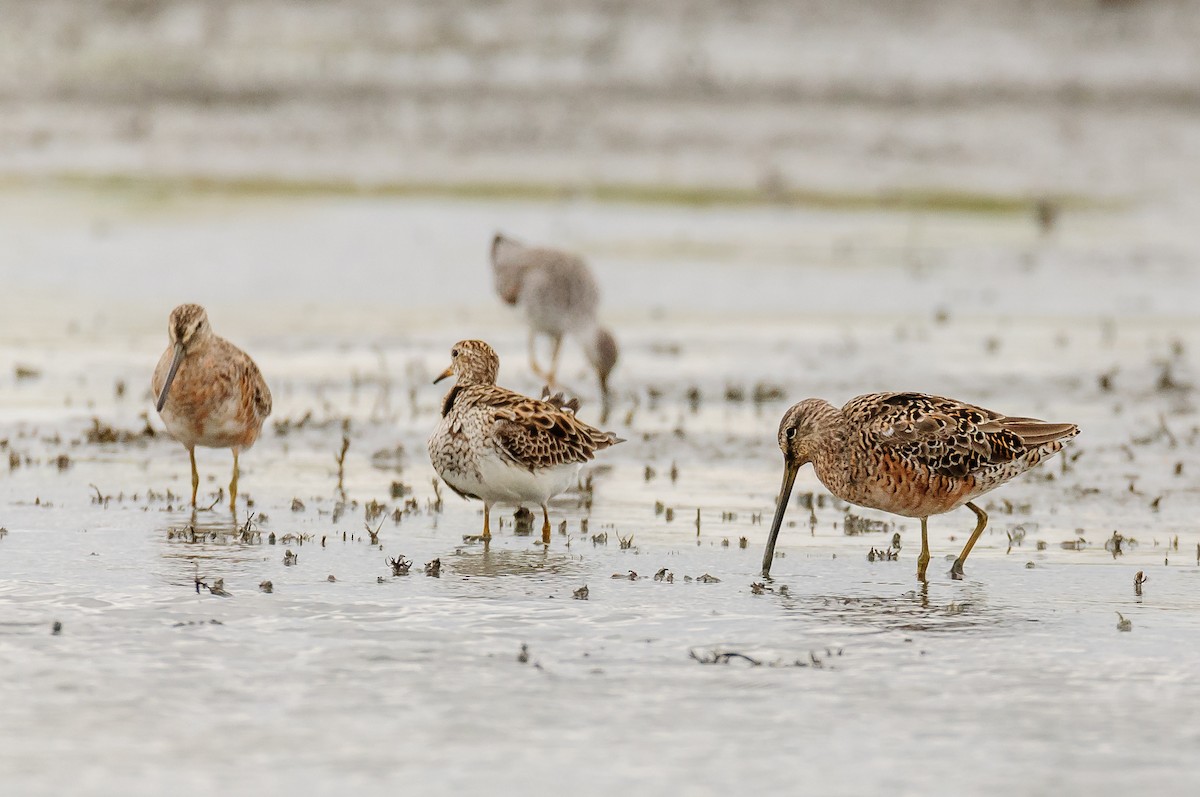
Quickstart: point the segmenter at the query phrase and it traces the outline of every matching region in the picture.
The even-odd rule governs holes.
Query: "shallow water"
[[[1052,239],[1039,239],[1028,220],[759,210],[695,212],[610,206],[342,200],[183,202],[148,214],[117,198],[49,192],[2,197],[0,270],[12,284],[0,323],[0,438],[17,463],[0,476],[0,664],[0,770],[10,793],[384,792],[406,784],[424,792],[669,790],[689,794],[807,789],[831,793],[1180,792],[1200,782],[1188,759],[1200,738],[1197,488],[1195,272],[1182,242],[1156,239],[1133,214],[1068,216]],[[489,548],[463,540],[481,529],[480,509],[445,490],[439,511],[423,446],[443,390],[430,384],[456,338],[484,334],[502,354],[501,383],[533,393],[519,320],[492,306],[482,252],[495,224],[581,247],[597,266],[624,351],[611,427],[629,440],[596,460],[590,512],[577,492],[553,504],[554,537],[547,551],[506,523]],[[931,521],[932,582],[922,590],[913,579],[916,523],[858,509],[854,513],[893,524],[886,532],[846,536],[844,513],[805,470],[796,491],[818,495],[813,515],[794,498],[773,579],[753,594],[781,468],[774,430],[787,403],[813,394],[836,400],[889,387],[948,393],[1008,412],[1079,421],[1085,431],[1062,457],[984,499],[993,518],[959,583],[946,573],[973,520],[966,509]],[[276,393],[274,422],[241,462],[259,539],[234,540],[248,514],[229,515],[215,495],[230,473],[227,452],[201,451],[202,492],[216,508],[191,514],[177,497],[188,488],[187,456],[170,439],[140,435],[167,311],[184,298],[207,303],[216,330],[252,351]],[[577,349],[567,348],[565,377],[586,399],[580,415],[594,421],[597,409]],[[125,443],[87,443],[93,417],[134,437]],[[385,504],[378,547],[366,541],[366,504]],[[350,442],[339,492],[335,459],[346,418]],[[900,561],[867,561],[900,532]],[[395,522],[394,481],[416,502]],[[393,577],[387,558],[411,558],[411,574]],[[1127,537],[1119,558],[1104,548],[1115,529]],[[779,388],[785,398],[754,399],[755,387]],[[341,252],[347,265],[334,281],[327,264]],[[222,578],[227,598],[196,587]],[[1139,569],[1150,577],[1140,598],[1132,585]],[[70,267],[84,251],[96,270]],[[439,558],[440,578],[422,572]]]

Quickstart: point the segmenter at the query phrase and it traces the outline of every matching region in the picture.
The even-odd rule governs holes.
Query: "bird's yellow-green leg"
[[[548,516],[548,509],[546,504],[542,504],[542,507],[544,515],[544,521],[542,529],[542,539],[544,544],[548,546],[550,544],[551,536],[551,528]]]
[[[191,482],[192,488],[191,503],[194,508],[196,506],[197,494],[199,482],[199,476],[195,457],[194,448],[188,448],[191,468]]]
[[[485,502],[484,507],[484,524],[482,534],[482,538],[485,542],[491,540],[490,525],[490,505]]]
[[[922,517],[921,520],[921,531],[922,543],[921,552],[917,561],[917,579],[922,582],[926,582],[926,572],[930,557],[927,533],[927,518]]]
[[[536,333],[531,331],[528,340],[528,347],[530,367],[534,375],[540,379],[546,379],[546,374],[537,363],[536,348]]]
[[[545,378],[550,388],[554,388],[556,383],[556,377],[558,361],[562,340],[561,334],[553,338],[550,368]]]
[[[238,457],[238,448],[234,447],[232,450],[233,454],[233,470],[231,482],[229,486],[230,496],[230,507],[232,511],[236,512],[236,503],[239,472]]]
[[[951,576],[957,579],[961,579],[963,572],[963,565],[976,542],[987,525],[988,517],[986,513],[971,501],[965,505],[976,514],[977,524],[962,552],[952,567]]]

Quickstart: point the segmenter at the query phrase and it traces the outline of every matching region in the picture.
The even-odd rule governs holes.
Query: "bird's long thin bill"
[[[773,561],[776,542],[789,502],[792,489],[799,468],[791,462],[785,462],[785,468],[781,490],[777,507],[764,553],[762,568],[762,576],[769,576],[771,566]]]
[[[156,406],[157,411],[161,413],[167,399],[169,391],[184,355],[184,349],[182,344],[176,343],[173,358],[161,391],[157,399]]]
[[[449,377],[453,375],[453,366],[450,366],[436,378],[433,380],[433,384],[437,384],[444,379]]]

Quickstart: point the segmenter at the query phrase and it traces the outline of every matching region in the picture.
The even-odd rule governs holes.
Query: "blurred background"
[[[1200,489],[1200,317],[1200,3],[1187,0],[741,0],[434,0],[0,0],[0,457],[0,706],[0,781],[13,793],[312,793],[393,793],[400,777],[433,791],[547,793],[570,781],[584,793],[709,792],[945,793],[956,774],[976,793],[1072,792],[1173,794],[1195,769]],[[485,337],[501,354],[500,384],[536,396],[522,317],[494,296],[487,251],[496,231],[586,257],[603,292],[600,316],[621,343],[610,428],[628,440],[589,467],[586,493],[567,493],[550,510],[562,530],[544,551],[505,527],[487,550],[460,540],[480,530],[479,504],[438,495],[425,448],[446,388],[430,384],[459,338]],[[1066,453],[986,498],[992,519],[962,583],[947,579],[943,562],[975,520],[965,508],[929,523],[938,574],[927,591],[914,592],[915,523],[856,507],[878,535],[864,538],[805,468],[767,591],[753,589],[781,476],[776,424],[789,403],[814,395],[838,403],[871,390],[919,390],[1082,427]],[[148,388],[174,305],[204,303],[215,331],[251,353],[274,392],[274,412],[257,445],[240,458],[242,498],[253,498],[253,518],[229,519],[180,506],[191,471],[183,448],[163,434]],[[701,667],[687,649],[726,643],[787,668]],[[595,379],[572,341],[559,374],[597,421]],[[216,496],[230,475],[228,451],[201,450],[202,495]],[[902,562],[866,555],[902,534]],[[251,520],[281,546],[238,542]],[[231,598],[199,593],[198,578],[223,579]],[[412,577],[393,577],[384,556],[415,560]],[[280,555],[310,533],[296,568]],[[417,575],[433,559],[446,563],[444,579]],[[1118,633],[1116,610],[1133,619],[1135,633]]]
[[[493,229],[579,251],[612,275],[601,281],[619,311],[686,306],[787,312],[779,291],[750,288],[727,267],[970,266],[972,281],[911,309],[927,313],[946,302],[991,307],[1008,266],[1042,256],[1104,275],[1082,300],[1056,285],[1034,285],[1025,297],[1042,313],[1187,312],[1107,273],[1135,266],[1169,281],[1197,255],[1193,221],[1200,206],[1200,8],[1184,0],[810,2],[673,0],[656,3],[517,0],[396,3],[379,0],[0,0],[0,259],[9,313],[27,311],[33,298],[154,296],[165,303],[184,298],[219,304],[313,299],[422,305],[491,307],[484,252]],[[869,310],[889,306],[885,291],[862,299]],[[682,302],[667,295],[682,280],[690,284]],[[984,297],[978,287],[990,272],[1000,277]],[[768,271],[760,278],[785,287],[790,279]],[[1058,252],[1036,250],[1057,233]]]
[[[669,0],[660,3],[515,0],[397,3],[380,0],[36,0],[0,2],[0,126],[3,170],[10,177],[231,180],[313,189],[550,194],[693,192],[695,197],[786,198],[793,192],[842,197],[938,192],[1011,200],[1045,193],[1133,199],[1194,184],[1199,159],[1196,112],[1200,97],[1200,9],[1185,0],[1132,0],[820,2]]]

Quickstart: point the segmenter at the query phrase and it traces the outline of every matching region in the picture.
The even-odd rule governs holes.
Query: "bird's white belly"
[[[576,481],[581,464],[575,463],[531,471],[527,468],[514,465],[489,452],[480,452],[477,462],[478,476],[468,470],[464,472],[444,473],[443,477],[454,487],[462,492],[476,496],[488,503],[533,504],[541,505],[568,488]]]

